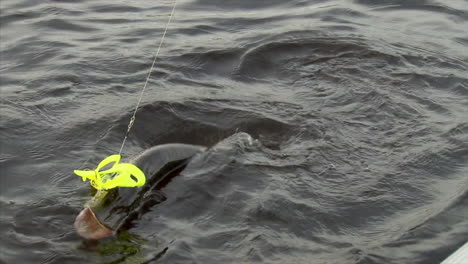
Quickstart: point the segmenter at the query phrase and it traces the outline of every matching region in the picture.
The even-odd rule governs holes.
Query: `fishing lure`
[[[122,155],[111,155],[100,162],[95,170],[74,170],[75,175],[82,177],[83,181],[90,180],[90,184],[97,190],[107,190],[118,187],[136,187],[143,186],[146,182],[145,174],[135,165],[128,163],[119,163]],[[110,169],[102,170],[104,167],[108,166],[113,163]]]

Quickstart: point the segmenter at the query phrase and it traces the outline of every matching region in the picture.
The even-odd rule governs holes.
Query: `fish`
[[[131,188],[121,187],[108,190],[97,190],[96,194],[87,202],[82,210],[75,219],[74,223],[74,227],[77,233],[85,239],[96,240],[118,234],[121,230],[125,230],[131,227],[133,221],[146,212],[153,206],[165,200],[165,196],[160,190],[165,184],[182,171],[192,157],[200,153],[204,152],[207,148],[203,146],[174,143],[155,146],[149,148],[133,159],[129,162],[142,170],[147,178],[145,185],[138,188]]]
[[[238,132],[222,140],[210,148],[204,146],[175,143],[159,145],[149,148],[130,161],[144,172],[147,178],[145,185],[137,188],[130,188],[120,187],[108,190],[98,190],[94,196],[87,202],[82,210],[75,219],[74,226],[77,233],[82,237],[89,240],[97,240],[116,235],[133,227],[133,223],[154,206],[165,201],[167,196],[161,191],[172,179],[182,173],[188,173],[196,176],[198,172],[213,173],[231,163],[238,154],[243,152],[247,146],[251,146],[258,142],[245,132]]]

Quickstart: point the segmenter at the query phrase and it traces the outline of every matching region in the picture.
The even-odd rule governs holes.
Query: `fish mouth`
[[[98,240],[113,235],[113,231],[101,223],[94,213],[90,207],[85,207],[79,214],[76,218],[74,224],[75,229],[78,234],[82,237],[87,239]]]

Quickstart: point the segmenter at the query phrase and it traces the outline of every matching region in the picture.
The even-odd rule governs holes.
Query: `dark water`
[[[74,218],[90,195],[90,187],[71,172],[83,166],[94,167],[103,157],[118,152],[122,139],[171,9],[172,1],[34,0],[2,0],[1,5],[1,94],[0,263],[426,263],[438,263],[468,239],[468,2],[464,0],[438,1],[356,0],[352,1],[260,0],[180,0],[158,62],[124,151],[127,158],[153,145],[171,142],[193,143],[209,146],[236,132],[246,132],[259,141],[253,147],[234,149],[223,166],[214,166],[208,161],[195,173],[187,173],[176,178],[164,189],[168,199],[138,221],[136,226],[117,238],[107,239],[96,245],[84,245],[72,228]]]

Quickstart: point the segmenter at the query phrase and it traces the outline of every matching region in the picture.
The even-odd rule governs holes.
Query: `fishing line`
[[[158,47],[155,53],[153,61],[145,82],[140,94],[138,101],[136,105],[132,116],[129,122],[127,130],[121,146],[119,151],[119,155],[121,154],[127,139],[130,131],[134,124],[136,118],[136,114],[138,109],[140,105],[145,91],[153,70],[156,63],[168,29],[176,9],[177,0],[174,0],[173,7],[168,19],[162,36]]]
[[[146,175],[136,166],[129,163],[120,163],[121,154],[127,139],[130,131],[134,124],[137,112],[142,100],[145,91],[157,60],[167,32],[175,11],[177,0],[174,0],[173,7],[168,19],[160,42],[154,54],[154,58],[139,97],[131,118],[121,146],[118,154],[109,156],[99,163],[96,169],[92,170],[74,170],[75,174],[81,177],[83,181],[89,180],[91,185],[98,190],[107,190],[118,187],[136,187],[143,186],[146,182]],[[109,169],[104,169],[112,164],[113,164]],[[107,192],[104,193],[104,197],[107,193]]]

